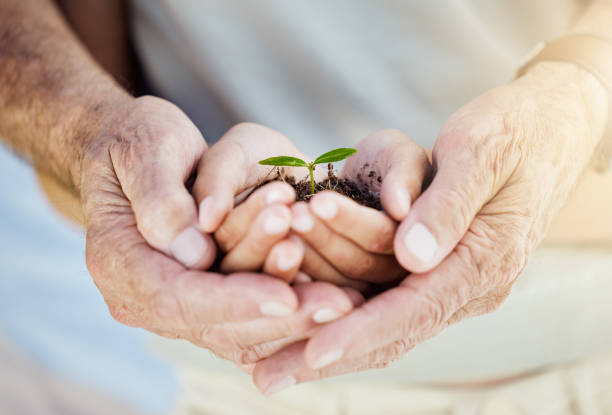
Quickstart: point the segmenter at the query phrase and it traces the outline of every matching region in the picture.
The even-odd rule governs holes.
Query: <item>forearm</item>
[[[95,133],[107,109],[112,108],[131,98],[117,83],[100,68],[78,41],[50,0],[3,0],[0,4],[0,137],[21,154],[40,168],[49,172],[71,189],[79,190],[80,163],[84,149]]]

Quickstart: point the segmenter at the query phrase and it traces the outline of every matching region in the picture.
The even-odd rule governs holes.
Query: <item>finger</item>
[[[450,324],[474,313],[482,313],[494,311],[507,295],[511,286],[525,266],[525,242],[528,226],[522,229],[514,214],[492,214],[507,206],[506,195],[511,194],[512,190],[501,190],[493,202],[486,205],[479,216],[473,221],[469,231],[449,256],[435,270],[422,274],[413,274],[405,279],[399,287],[387,291],[374,298],[344,318],[325,327],[312,337],[306,349],[306,360],[312,368],[320,368],[344,356],[350,358],[358,356],[400,340],[426,338],[440,331]]]
[[[344,286],[346,287],[340,287],[338,288],[342,289],[352,302],[354,308],[358,307],[365,303],[365,299],[361,292],[353,288]]]
[[[332,230],[346,238],[365,250],[372,253],[389,254],[393,253],[393,240],[397,225],[391,218],[382,212],[361,205],[342,195],[327,191],[315,194],[308,204],[311,212],[328,226]]]
[[[386,212],[397,221],[402,221],[408,215],[412,201],[416,201],[422,190],[424,183],[431,173],[431,165],[424,149],[417,145],[406,137],[397,137],[397,145],[393,146],[394,150],[390,159],[389,170],[384,174],[381,189],[381,203]]]
[[[135,163],[124,160],[130,157],[122,145],[111,146],[109,153],[124,194],[129,200],[136,219],[137,228],[149,244],[160,251],[175,258],[188,268],[203,269],[211,265],[216,255],[216,247],[211,237],[201,234],[197,227],[197,211],[195,202],[185,186],[185,182],[195,166],[196,160],[200,157],[206,146],[204,139],[194,127],[193,130],[183,128],[179,131],[184,135],[166,136],[159,140],[159,146],[152,154],[143,156],[146,162]],[[171,145],[178,147],[180,142],[193,142],[195,147],[191,150],[164,148]]]
[[[374,282],[386,282],[396,280],[405,275],[405,271],[391,255],[374,254],[367,251],[330,229],[320,220],[311,214],[306,203],[295,203],[292,207],[293,216],[292,228],[298,235],[322,257],[326,260],[343,275],[350,278]],[[317,276],[311,270],[308,274],[314,277]]]
[[[401,224],[396,234],[394,245],[397,259],[405,268],[413,272],[425,272],[434,268],[450,253],[464,235],[476,215],[486,202],[492,198],[499,189],[500,184],[508,179],[509,172],[499,172],[499,166],[491,166],[491,159],[497,160],[496,156],[490,157],[488,148],[497,140],[493,138],[476,154],[456,148],[462,137],[454,131],[440,136],[434,150],[434,161],[437,167],[437,171],[431,185],[413,204],[408,216]]]
[[[321,282],[315,282],[294,287],[300,306],[296,312],[285,318],[263,318],[242,323],[227,323],[214,326],[207,331],[207,340],[221,349],[228,350],[243,349],[238,359],[232,359],[244,364],[252,363],[270,355],[290,343],[308,337],[317,326],[334,320],[351,311],[353,307],[353,303],[347,294],[341,289],[330,284]]]
[[[343,358],[355,358],[403,339],[417,338],[442,330],[446,325],[448,319],[474,296],[479,296],[479,286],[470,282],[475,270],[470,261],[465,261],[461,254],[454,253],[438,267],[427,274],[414,274],[408,277],[397,287],[384,292],[370,300],[347,316],[323,328],[311,338],[307,346],[305,359],[311,368],[318,369]]]
[[[277,393],[286,388],[297,384],[367,369],[387,367],[389,363],[393,361],[392,356],[396,356],[401,346],[389,347],[371,352],[367,355],[352,359],[346,359],[321,369],[316,370],[309,367],[304,360],[304,352],[307,341],[302,341],[290,345],[256,364],[252,370],[253,383],[264,395],[271,395]],[[406,353],[407,348],[401,352]]]
[[[264,273],[281,279],[289,283],[293,281],[304,258],[305,246],[299,237],[295,235],[289,235],[288,238],[277,243],[270,251],[264,263],[263,269]]]
[[[412,200],[416,200],[421,191],[425,178],[430,174],[431,168],[427,155],[424,149],[415,143],[401,131],[394,129],[385,129],[373,133],[361,141],[357,147],[358,151],[357,155],[348,159],[340,177],[358,177],[371,190],[380,190],[381,202],[385,211],[394,219],[401,222],[408,214]],[[382,177],[382,185],[378,183],[378,177]]]
[[[301,269],[309,278],[319,281],[327,282],[342,287],[350,287],[361,292],[366,292],[369,288],[369,283],[348,278],[343,275],[326,260],[313,249],[309,246],[305,245],[304,257],[302,262]]]
[[[105,217],[89,218],[86,256],[88,268],[94,277],[98,287],[103,294],[113,317],[123,324],[174,333],[197,329],[221,322],[251,320],[266,316],[287,316],[297,309],[298,300],[292,288],[277,279],[259,274],[233,274],[228,276],[212,273],[186,270],[173,260],[150,247],[130,223],[134,217],[126,213],[123,218],[112,224],[122,231],[109,232]],[[195,331],[193,337],[199,337]]]
[[[284,154],[304,158],[287,138],[278,132],[260,125],[249,123],[242,123],[233,127],[213,146],[206,152],[199,163],[197,176],[193,189],[199,209],[199,221],[201,229],[206,232],[212,233],[219,227],[234,204],[234,197],[250,187],[259,185],[268,178],[273,179],[273,169],[258,164],[259,160],[280,154]],[[299,171],[292,168],[286,168],[290,175]]]
[[[313,280],[309,275],[304,272],[300,271],[298,271],[295,276],[293,280],[293,284],[295,285],[299,284],[308,283],[312,282]]]
[[[244,238],[255,219],[265,207],[275,204],[289,204],[295,201],[295,190],[288,184],[281,182],[271,182],[254,191],[244,202],[232,209],[215,233],[215,239],[222,251],[227,252],[231,250]]]
[[[275,244],[287,236],[290,228],[291,214],[289,208],[283,205],[277,204],[266,208],[257,216],[245,237],[224,257],[220,265],[221,272],[226,273],[241,271],[252,271],[261,269],[270,251]],[[301,258],[289,258],[298,262]]]

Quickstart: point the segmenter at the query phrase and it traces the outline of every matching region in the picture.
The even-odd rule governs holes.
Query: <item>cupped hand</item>
[[[314,195],[308,204],[301,202],[293,206],[293,229],[307,244],[302,270],[307,274],[315,274],[321,279],[343,285],[349,283],[347,279],[376,283],[396,282],[407,274],[393,255],[393,244],[398,222],[406,217],[412,200],[416,199],[420,193],[424,182],[430,173],[430,165],[426,152],[401,131],[388,129],[375,132],[361,141],[357,146],[358,153],[347,160],[340,175],[340,179],[349,179],[379,195],[385,212],[363,206],[349,198],[332,191],[323,191]]]
[[[259,160],[278,155],[286,155],[306,159],[285,136],[269,128],[254,123],[242,123],[231,128],[222,138],[205,153],[199,165],[193,192],[199,205],[199,225],[204,232],[213,233],[220,248],[224,255],[220,263],[220,270],[225,273],[240,271],[254,271],[261,270],[290,282],[296,275],[303,258],[304,248],[302,241],[290,232],[292,216],[289,206],[297,199],[292,185],[278,181],[265,182],[275,179],[279,173],[276,168],[260,165]],[[282,174],[300,180],[307,172],[294,168],[283,168]]]
[[[604,127],[607,104],[605,90],[593,76],[571,64],[551,62],[537,65],[523,77],[505,86],[488,91],[456,112],[443,126],[433,151],[435,174],[432,184],[412,205],[396,234],[394,245],[398,261],[413,273],[399,285],[373,298],[347,316],[325,326],[309,340],[295,344],[255,366],[254,381],[261,390],[277,390],[278,386],[307,381],[335,374],[387,365],[418,343],[437,334],[449,325],[465,318],[493,311],[501,304],[555,215],[563,205],[581,173],[587,166]]]
[[[292,341],[303,338],[325,317],[344,314],[360,301],[359,295],[324,283],[306,284],[293,288],[278,279],[259,274],[235,273],[227,276],[193,269],[207,267],[214,260],[215,248],[210,236],[201,234],[198,229],[196,203],[185,187],[185,182],[196,166],[206,148],[205,140],[184,114],[172,104],[158,98],[144,97],[130,100],[117,108],[98,126],[96,136],[90,140],[82,161],[81,194],[86,223],[87,237],[86,257],[88,267],[114,318],[121,323],[146,329],[170,338],[183,338],[241,364],[251,363]]]

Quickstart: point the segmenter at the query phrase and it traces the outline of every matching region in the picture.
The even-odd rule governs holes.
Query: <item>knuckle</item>
[[[201,341],[214,345],[217,349],[228,350],[239,348],[241,348],[237,341],[237,336],[235,331],[222,327],[213,327],[207,326],[197,330],[193,335],[195,337],[201,339]]]
[[[406,286],[406,288],[414,291],[414,298],[420,302],[418,309],[419,311],[409,318],[406,319],[404,323],[407,327],[403,327],[401,333],[408,334],[412,332],[423,333],[434,331],[444,325],[450,313],[450,307],[438,298],[441,297],[429,289],[423,289],[418,286]]]
[[[254,364],[266,358],[267,354],[264,349],[263,345],[251,345],[237,352],[235,361],[240,364],[245,365]]]
[[[204,327],[194,328],[191,333],[191,337],[201,344],[206,345],[209,349],[211,344],[218,345],[217,338],[212,332],[214,330],[209,326],[202,326]]]
[[[367,246],[367,250],[371,252],[384,254],[393,252],[393,244],[396,231],[396,227],[389,226],[385,226],[375,233],[370,236],[369,241]]]
[[[227,252],[234,248],[242,237],[242,232],[235,226],[229,223],[224,223],[214,234],[215,239],[220,248],[222,252]]]
[[[412,343],[404,339],[400,339],[393,342],[384,350],[384,359],[378,361],[383,361],[387,366],[397,360],[407,352],[415,346]]]
[[[175,295],[164,292],[153,294],[152,307],[154,316],[165,325],[177,328],[187,327],[186,311],[180,301]]]
[[[466,266],[466,268],[471,275],[473,285],[487,291],[490,286],[505,286],[513,283],[522,271],[527,261],[529,244],[520,236],[523,232],[520,218],[508,217],[504,215],[493,216],[487,215],[485,219],[477,218],[466,234],[466,238],[457,246],[456,252],[460,259]]]
[[[183,198],[178,196],[173,192],[163,192],[161,193],[154,193],[154,200],[151,198],[145,198],[140,204],[138,211],[136,212],[138,229],[142,234],[155,239],[157,243],[170,228],[177,228],[185,223],[185,215],[192,211],[190,204]],[[160,227],[160,224],[165,224],[165,226]],[[175,232],[181,229],[173,229]]]
[[[373,255],[365,253],[367,254],[355,255],[349,260],[347,260],[343,270],[348,277],[354,278],[367,276],[372,273],[376,266],[376,259]]]
[[[464,194],[464,190],[456,189],[445,189],[446,190],[436,195],[436,205],[437,211],[442,213],[442,215],[447,216],[449,212],[456,212],[452,216],[452,220],[445,221],[445,226],[447,226],[447,231],[453,235],[463,235],[469,224],[472,219],[472,213],[466,200],[466,195]]]
[[[133,313],[128,308],[125,304],[117,305],[113,305],[109,304],[108,307],[109,312],[112,318],[119,323],[125,325],[132,327],[138,327],[140,326],[134,318]]]

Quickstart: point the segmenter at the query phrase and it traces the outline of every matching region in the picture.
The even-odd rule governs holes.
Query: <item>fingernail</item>
[[[189,267],[196,265],[204,255],[208,248],[208,245],[203,236],[194,226],[186,229],[177,236],[170,246],[170,251],[175,258],[186,266]]]
[[[305,246],[303,240],[298,236],[294,234],[291,234],[289,237],[290,240],[297,246],[301,253],[303,253],[305,250]]]
[[[289,316],[294,312],[290,308],[285,305],[274,301],[270,302],[265,302],[260,305],[260,310],[261,314],[265,316],[280,317]]]
[[[337,213],[338,209],[336,202],[328,198],[324,197],[319,199],[311,201],[311,206],[315,214],[320,217],[324,219],[331,219],[335,217]]]
[[[301,233],[306,233],[312,230],[314,226],[314,220],[306,210],[300,214],[294,217],[292,223],[292,228]]]
[[[296,379],[292,376],[287,376],[272,382],[265,390],[264,394],[269,395],[275,394],[288,387],[296,384]]]
[[[285,232],[289,229],[289,225],[288,221],[284,219],[277,216],[269,215],[264,222],[264,232],[270,235],[275,235],[280,233]]]
[[[398,208],[403,216],[408,215],[411,203],[411,198],[409,193],[406,189],[402,187],[398,187],[396,190],[396,196]]]
[[[214,211],[214,200],[212,196],[208,196],[201,201],[199,208],[199,223],[202,230],[206,232],[213,232],[215,229],[211,229],[214,225],[212,222]]]
[[[433,258],[438,248],[438,245],[436,240],[432,233],[427,228],[427,227],[420,223],[416,223],[406,234],[404,238],[404,243],[408,250],[419,260],[424,263],[430,262]]]
[[[312,318],[316,323],[324,323],[335,320],[342,314],[337,311],[332,309],[326,308],[317,310],[313,315]]]
[[[293,255],[281,255],[283,254],[279,255],[276,261],[277,268],[281,271],[287,271],[291,269],[296,267],[298,265],[300,258],[297,258]]]
[[[268,193],[266,197],[266,202],[268,205],[273,204],[279,202],[284,202],[285,198],[283,192],[282,192],[277,189],[273,189],[268,192]]]
[[[336,349],[330,351],[318,358],[315,362],[311,367],[313,369],[319,369],[329,365],[334,362],[338,361],[342,357],[344,353],[344,349]]]
[[[312,278],[303,272],[302,271],[298,271],[294,279],[294,282],[297,283],[307,283],[312,282]]]

